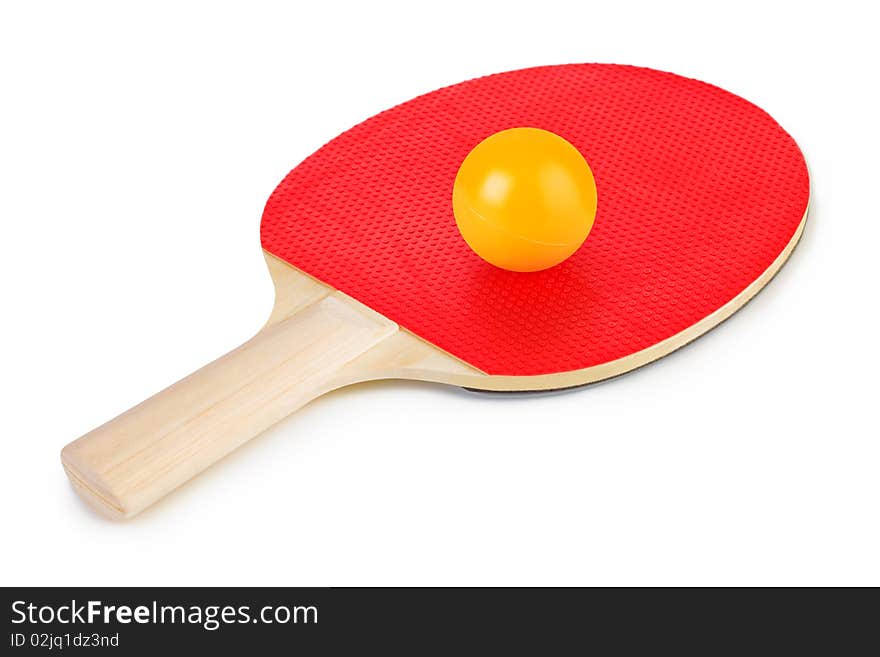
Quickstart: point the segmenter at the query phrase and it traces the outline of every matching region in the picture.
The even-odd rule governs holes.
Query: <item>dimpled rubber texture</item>
[[[490,375],[537,375],[581,369],[630,355],[677,334],[723,306],[762,274],[790,242],[807,210],[810,184],[804,159],[795,142],[768,114],[743,99],[705,83],[649,69],[615,65],[582,64],[533,68],[480,78],[435,91],[376,115],[331,141],[291,171],[267,201],[261,228],[264,249],[363,303],[417,335]],[[478,142],[498,130],[520,126],[539,127],[559,134],[579,149],[594,170],[598,193],[598,211],[593,230],[580,250],[557,267],[537,273],[513,273],[496,268],[474,255],[457,231],[451,204],[453,182],[461,161]]]

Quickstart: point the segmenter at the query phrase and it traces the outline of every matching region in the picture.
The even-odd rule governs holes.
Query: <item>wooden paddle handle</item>
[[[336,292],[263,329],[247,343],[66,446],[62,452],[62,462],[76,490],[95,508],[113,517],[129,517],[146,508],[230,452],[319,395],[334,387],[334,375],[346,364],[396,331],[396,325]]]

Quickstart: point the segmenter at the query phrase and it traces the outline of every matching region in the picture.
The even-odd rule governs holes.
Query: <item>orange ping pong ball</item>
[[[453,193],[453,211],[459,231],[472,250],[486,261],[503,269],[520,272],[531,272],[546,269],[564,261],[581,246],[593,226],[597,205],[596,185],[591,169],[579,151],[562,137],[542,129],[521,127],[500,131],[486,138],[471,150],[462,163],[455,178]]]

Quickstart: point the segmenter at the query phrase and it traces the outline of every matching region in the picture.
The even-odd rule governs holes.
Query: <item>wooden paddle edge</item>
[[[681,348],[720,324],[740,309],[768,284],[789,258],[802,236],[809,212],[809,199],[804,214],[788,244],[764,272],[731,300],[699,321],[671,337],[630,355],[591,367],[559,373],[526,376],[486,374],[403,328],[370,351],[351,362],[339,372],[331,389],[363,381],[389,379],[404,379],[446,384],[483,391],[514,392],[553,390],[582,386],[618,376],[653,362]],[[265,256],[276,285],[276,306],[269,324],[285,317],[285,309],[290,306],[290,290],[301,291],[307,289],[311,295],[331,294],[333,289],[266,251]],[[364,305],[348,296],[349,303],[366,310]]]

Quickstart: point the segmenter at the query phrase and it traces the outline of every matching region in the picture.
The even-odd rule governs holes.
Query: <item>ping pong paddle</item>
[[[797,144],[768,114],[745,100],[709,84],[650,69],[615,65],[586,64],[540,67],[492,75],[440,89],[378,114],[329,142],[291,171],[269,198],[261,222],[262,244],[276,291],[276,303],[266,326],[249,342],[68,445],[62,452],[63,465],[77,491],[97,509],[115,518],[134,515],[307,402],[331,390],[368,379],[405,378],[499,391],[554,389],[585,384],[623,373],[666,355],[714,327],[741,307],[771,279],[792,252],[803,230],[810,194],[809,174]],[[497,269],[474,254],[457,232],[450,199],[456,172],[468,152],[488,135],[509,127],[540,127],[566,138],[591,165],[599,194],[594,228],[583,246],[565,262],[542,272],[520,273]]]

